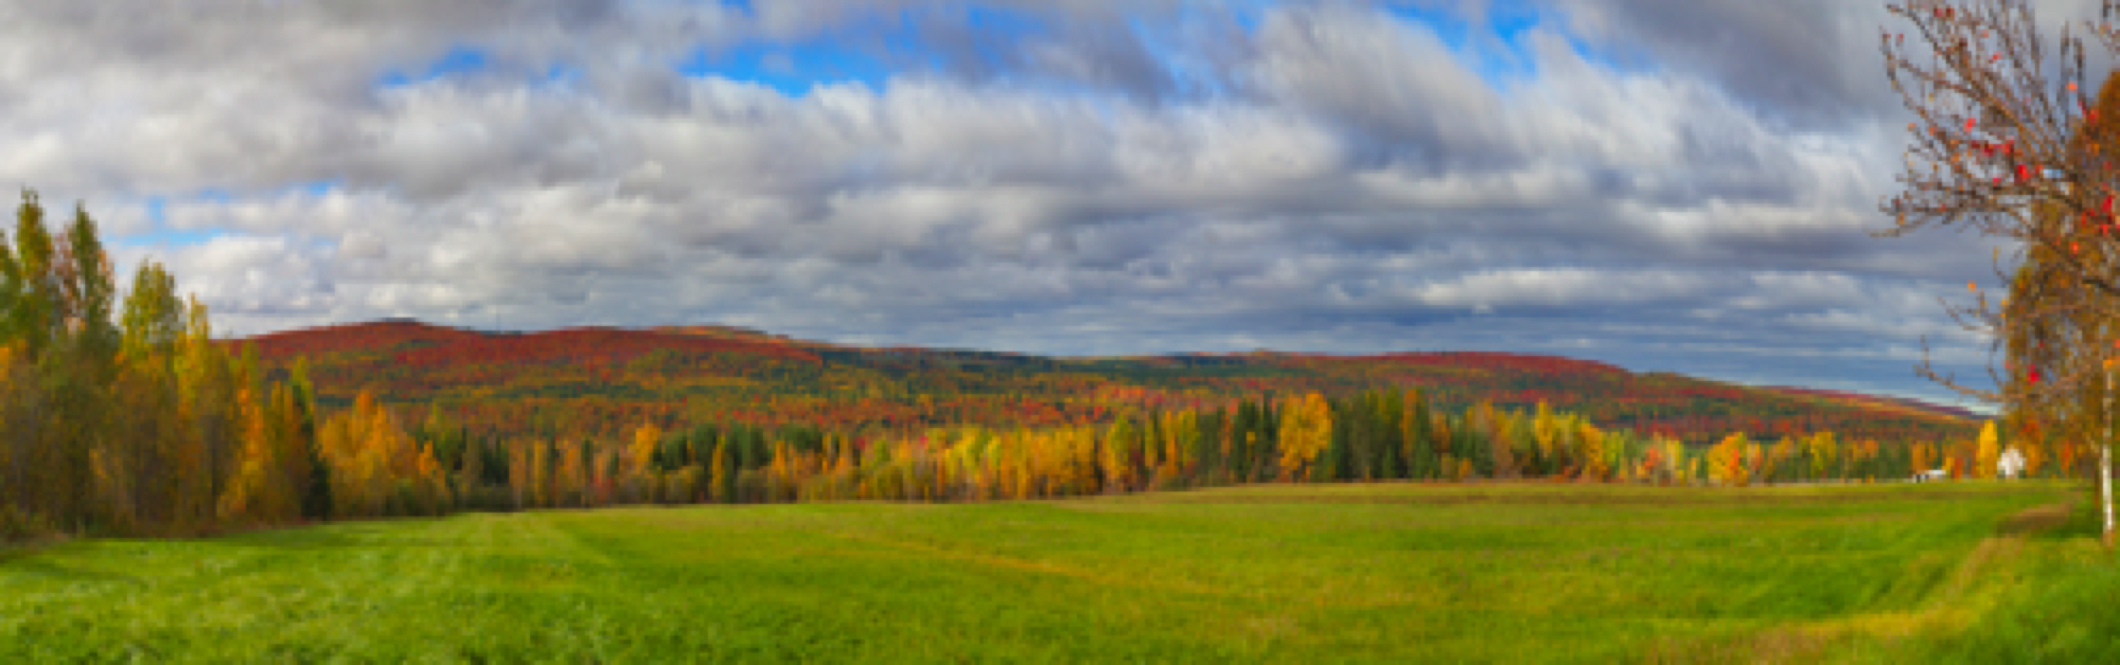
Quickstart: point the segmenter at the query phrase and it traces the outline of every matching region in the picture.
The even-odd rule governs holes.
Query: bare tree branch
[[[2120,318],[2120,277],[2112,268],[2120,243],[2114,232],[2115,179],[2111,161],[2115,118],[2100,118],[2090,102],[2080,30],[2095,35],[2108,52],[2120,52],[2120,36],[2106,23],[2065,26],[2054,50],[2039,31],[2030,6],[2021,0],[1917,1],[1889,5],[1912,29],[1880,34],[1889,82],[1918,120],[1907,127],[1914,140],[1903,158],[1902,192],[1880,205],[1896,222],[1873,236],[1896,237],[1928,226],[1972,228],[1984,235],[2020,241],[2016,270],[2003,271],[2004,257],[1996,255],[1997,272],[2010,286],[2011,296],[1997,306],[1981,295],[1971,307],[1944,306],[1964,330],[1992,335],[1991,349],[2005,352],[2004,374],[1988,371],[1998,390],[1977,390],[1935,370],[1926,339],[1917,373],[1966,396],[2018,410],[2030,407],[2063,412],[2114,355],[2102,322]],[[1906,44],[1909,35],[1929,53],[1917,58]],[[2106,0],[2105,18],[2110,19],[2116,0]]]

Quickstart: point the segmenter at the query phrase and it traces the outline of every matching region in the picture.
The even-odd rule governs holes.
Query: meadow
[[[1574,484],[1405,484],[1265,485],[1062,500],[955,504],[846,503],[618,508],[348,522],[185,540],[88,539],[0,551],[0,661],[349,662],[1674,662],[1767,661],[1882,662],[2115,661],[2120,570],[2095,540],[2093,517],[2064,483],[1833,485],[1733,489]]]

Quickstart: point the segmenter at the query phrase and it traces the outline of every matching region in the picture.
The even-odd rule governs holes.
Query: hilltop
[[[1971,437],[1979,421],[1970,411],[1899,398],[1791,387],[1752,387],[1668,373],[1635,373],[1607,363],[1561,357],[1487,352],[1394,353],[1352,356],[1267,351],[1082,358],[919,347],[861,347],[797,339],[739,327],[694,325],[640,329],[584,327],[532,332],[477,331],[397,319],[277,332],[226,342],[255,345],[269,372],[284,373],[298,356],[306,356],[322,402],[343,406],[364,388],[407,412],[438,405],[460,421],[504,433],[551,432],[613,433],[649,421],[670,424],[709,418],[774,424],[799,422],[833,427],[910,429],[963,423],[1036,427],[1105,421],[1122,410],[1218,404],[1242,394],[1346,393],[1383,387],[1420,388],[1446,408],[1462,408],[1484,400],[1508,409],[1530,409],[1541,403],[1581,414],[1602,427],[1667,433],[1697,443],[1736,430],[1760,439],[1828,429],[1846,437],[1934,440]]]

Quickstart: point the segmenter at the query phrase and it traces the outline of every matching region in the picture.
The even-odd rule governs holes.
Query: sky
[[[216,329],[241,335],[397,316],[478,329],[726,324],[839,343],[939,346],[1067,355],[1273,350],[1341,353],[1474,350],[1563,355],[1736,382],[1855,390],[1973,406],[1914,373],[1925,337],[1939,369],[1986,384],[1990,341],[1951,322],[1944,303],[1968,303],[1967,282],[1999,287],[1992,251],[2014,246],[1949,229],[1881,240],[1880,200],[1897,192],[1908,112],[1885,80],[1878,31],[1902,28],[1878,1],[1830,0],[1281,1],[1107,0],[391,1],[209,0],[138,3],[13,0],[0,6],[0,182],[35,189],[62,214],[79,202],[98,220],[124,277],[144,259],[162,262],[209,306]],[[2034,2],[2043,24],[2097,15],[2094,1]]]

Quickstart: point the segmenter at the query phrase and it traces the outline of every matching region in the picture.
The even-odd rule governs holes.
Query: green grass
[[[1960,576],[1977,579],[1941,594],[1923,611],[1883,617],[1868,616],[1834,622],[1820,622],[1809,631],[1809,646],[1794,653],[1843,662],[1995,663],[2020,662],[2057,663],[2120,663],[2120,577],[2120,561],[2097,541],[2100,519],[2090,501],[2077,501],[2073,511],[2048,511],[2021,521],[2050,523],[2022,538],[1992,539],[1984,543],[1973,574]],[[1767,641],[1776,641],[1794,631],[1779,631]]]
[[[0,662],[89,661],[613,662],[774,661],[973,662],[1586,662],[1779,658],[1869,661],[2017,659],[2026,639],[2063,640],[2051,657],[2069,660],[2119,636],[2114,561],[2082,536],[2082,518],[2042,533],[2011,517],[2071,496],[2058,484],[1950,484],[1713,490],[1563,485],[1370,485],[1247,487],[1071,501],[952,505],[853,504],[611,509],[338,524],[192,541],[91,540],[0,556]],[[1984,630],[1976,618],[2057,624],[2068,637],[2052,638],[2044,629]],[[2103,586],[2055,587],[2062,580],[2095,580]],[[2056,602],[2082,610],[2042,616]]]

